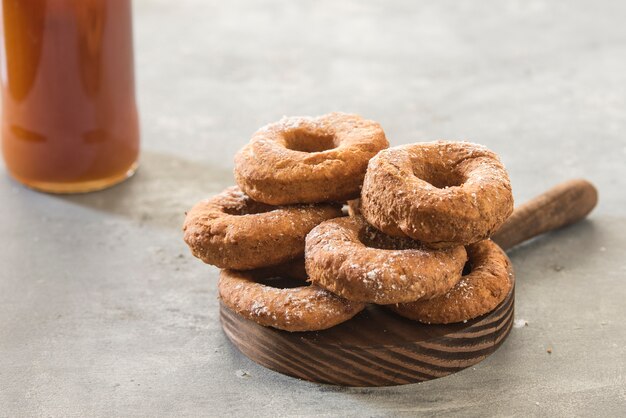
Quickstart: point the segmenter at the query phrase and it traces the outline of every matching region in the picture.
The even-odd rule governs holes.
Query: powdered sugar
[[[263,301],[258,300],[254,300],[250,308],[251,315],[260,316],[268,315],[270,312],[269,308],[263,303]]]

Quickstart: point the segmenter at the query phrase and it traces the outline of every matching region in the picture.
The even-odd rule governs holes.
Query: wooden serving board
[[[478,363],[496,350],[508,336],[514,320],[515,285],[504,301],[490,313],[464,323],[444,325],[426,325],[403,318],[382,307],[371,305],[351,320],[327,330],[316,332],[288,332],[261,326],[240,316],[221,304],[220,311],[223,330],[232,343],[245,355],[257,363],[280,373],[314,382],[348,386],[372,387],[408,384],[443,377]],[[572,223],[584,218],[596,205],[597,193],[593,185],[583,180],[572,180],[554,188],[516,209],[508,221],[492,238],[506,250],[521,242],[543,233]]]

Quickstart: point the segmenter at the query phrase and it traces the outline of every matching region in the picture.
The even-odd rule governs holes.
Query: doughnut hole
[[[333,149],[337,147],[336,140],[334,135],[316,132],[311,132],[304,129],[297,129],[295,130],[284,132],[284,143],[286,148],[295,151],[310,153],[321,152]]]
[[[229,203],[225,204],[223,208],[223,212],[229,215],[240,216],[257,214],[269,212],[276,209],[276,207],[258,202],[252,200],[248,198],[243,202],[239,201],[235,201],[230,204]]]
[[[452,167],[442,164],[427,162],[422,162],[412,165],[414,176],[430,184],[436,188],[442,189],[461,186],[465,181],[465,177]]]
[[[286,276],[279,276],[269,277],[258,281],[262,284],[271,287],[281,289],[285,289],[301,287],[311,285],[307,282],[304,282],[300,279],[294,277]]]
[[[466,262],[462,271],[462,276],[466,276],[470,274],[472,272],[473,266],[471,263],[471,262],[468,258],[468,261]]]
[[[406,238],[392,237],[381,232],[369,225],[365,225],[358,231],[358,238],[361,243],[367,247],[376,249],[389,250],[396,250],[419,249],[423,248],[419,242],[411,239]]]
[[[282,265],[273,267],[262,268],[255,271],[253,276],[253,280],[258,283],[271,287],[281,289],[287,289],[311,285],[307,280],[308,277],[303,262],[293,262]]]

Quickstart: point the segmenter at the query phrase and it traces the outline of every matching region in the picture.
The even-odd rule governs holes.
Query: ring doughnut
[[[341,207],[329,204],[309,205],[298,205],[283,207],[275,207],[253,201],[236,187],[230,187],[212,198],[199,202],[187,214],[183,227],[184,239],[194,255],[207,263],[222,268],[245,270],[279,264],[303,255],[305,235],[315,226],[325,220],[341,216]]]
[[[424,247],[418,242],[408,239],[389,237],[370,226],[360,217],[345,217],[326,221],[313,228],[306,238],[305,255],[306,269],[311,282],[349,300],[382,304],[405,302],[442,295],[448,291],[460,280],[466,259],[466,253],[463,246],[437,250]]]
[[[369,159],[382,149],[388,147],[388,142],[379,123],[364,119],[357,115],[338,113],[331,113],[317,118],[299,117],[285,117],[278,122],[270,124],[256,132],[249,143],[235,155],[235,179],[240,188],[252,198],[257,201],[273,205],[335,201],[339,202],[358,197]]]
[[[364,181],[361,197],[361,212],[368,222],[383,232],[393,236],[406,236],[423,242],[432,247],[443,247],[462,244],[467,245],[487,238],[506,220],[513,210],[513,198],[508,174],[496,154],[482,146],[470,143],[437,141],[428,143],[420,143],[396,147],[382,151],[370,161]]]
[[[348,301],[314,285],[310,285],[287,288],[270,287],[269,283],[286,279],[293,279],[304,283],[306,276],[303,262],[301,260],[279,266],[249,271],[221,270],[218,287],[221,300],[229,308],[244,317],[264,326],[268,326],[288,331],[313,331],[326,329],[348,320],[362,310],[365,305],[361,303]]]
[[[445,295],[432,299],[387,306],[393,311],[404,317],[421,322],[431,324],[443,324],[466,321],[487,313],[496,308],[505,298],[511,289],[514,279],[512,265],[503,250],[491,240],[485,240],[466,247],[469,258],[468,265],[471,271],[466,275]]]

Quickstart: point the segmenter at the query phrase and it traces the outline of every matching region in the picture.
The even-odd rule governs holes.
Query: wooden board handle
[[[575,179],[560,184],[518,207],[504,224],[491,238],[505,250],[509,249],[522,242],[552,230],[569,225],[585,218],[597,204],[598,193],[595,187],[588,181],[581,179]]]

